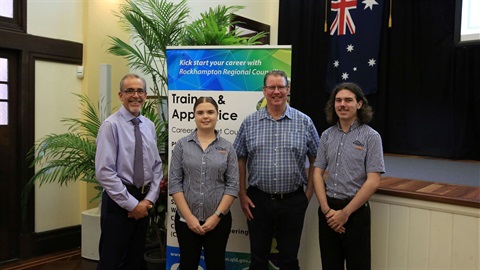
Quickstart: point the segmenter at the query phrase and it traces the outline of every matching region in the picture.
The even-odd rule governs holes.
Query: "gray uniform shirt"
[[[169,195],[179,192],[183,192],[189,207],[193,215],[197,217],[200,221],[204,221],[215,212],[224,194],[237,197],[239,189],[239,178],[238,163],[236,154],[232,144],[217,134],[217,138],[203,151],[201,145],[196,136],[196,130],[189,135],[180,139],[174,147],[170,163],[169,178]],[[178,214],[183,218],[182,213]]]
[[[371,172],[377,172],[384,173],[385,169],[382,144],[380,134],[369,126],[365,124],[360,125],[355,121],[351,126],[348,132],[344,132],[338,124],[329,128],[322,133],[316,159],[314,166],[327,171],[328,175],[325,181],[327,197],[338,199],[352,199],[365,182],[367,178],[367,174]]]

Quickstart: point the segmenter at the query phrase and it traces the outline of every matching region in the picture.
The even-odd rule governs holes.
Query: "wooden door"
[[[19,97],[17,80],[16,80],[18,69],[17,55],[12,51],[0,49],[0,205],[2,208],[2,212],[0,220],[0,262],[17,259],[19,250],[20,220],[21,211],[20,204],[20,189],[21,183],[18,174],[19,157],[18,140],[22,135],[18,128],[19,113],[18,102]]]

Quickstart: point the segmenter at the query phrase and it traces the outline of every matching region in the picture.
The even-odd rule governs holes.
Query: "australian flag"
[[[336,84],[343,82],[352,82],[356,83],[361,87],[365,94],[372,94],[376,92],[378,82],[377,77],[381,27],[384,0],[332,0],[328,17],[328,21],[330,36],[329,53],[326,83],[326,91],[331,92]]]

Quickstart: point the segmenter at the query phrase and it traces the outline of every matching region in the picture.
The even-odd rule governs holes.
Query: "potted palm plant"
[[[239,32],[233,26],[238,23],[233,20],[233,13],[244,7],[238,6],[232,6],[228,7],[220,5],[200,14],[200,18],[187,24],[190,11],[185,0],[175,3],[165,0],[127,0],[125,4],[121,5],[117,14],[125,30],[131,34],[131,40],[126,42],[116,37],[110,36],[111,42],[108,52],[126,59],[133,70],[137,70],[151,78],[152,83],[149,92],[153,93],[153,97],[159,106],[158,112],[160,116],[159,120],[162,124],[162,139],[164,143],[159,149],[164,155],[164,172],[167,171],[168,118],[167,113],[167,75],[166,54],[167,46],[196,45],[249,45],[260,44],[259,40],[267,35],[263,31],[249,38],[241,37]],[[152,213],[149,215],[151,224],[147,241],[158,243],[159,251],[156,253],[165,259],[166,239],[165,217],[167,210],[167,176],[163,181],[165,189]]]

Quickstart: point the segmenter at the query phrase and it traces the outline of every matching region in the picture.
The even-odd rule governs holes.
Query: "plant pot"
[[[84,258],[99,261],[99,254],[98,249],[101,229],[100,228],[100,210],[97,206],[97,208],[90,209],[82,212],[81,240],[81,256]]]
[[[166,261],[165,254],[160,251],[160,249],[150,249],[152,250],[147,250],[144,254],[144,258],[146,266],[146,270],[165,270],[166,268]]]

